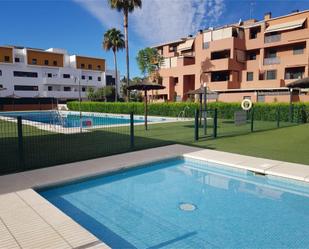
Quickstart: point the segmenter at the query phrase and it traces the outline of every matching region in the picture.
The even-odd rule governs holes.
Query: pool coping
[[[182,145],[173,145],[126,153],[112,156],[40,169],[8,175],[0,176],[0,248],[34,248],[40,246],[46,248],[56,248],[69,248],[82,249],[109,248],[106,244],[98,239],[53,205],[38,194],[34,189],[48,187],[85,179],[124,170],[142,166],[158,161],[166,160],[178,157],[182,157],[211,163],[222,164],[225,166],[256,172],[262,174],[281,177],[309,183],[309,166],[301,164],[291,163],[248,156]],[[35,229],[36,225],[32,226],[31,224],[39,224],[40,230]]]

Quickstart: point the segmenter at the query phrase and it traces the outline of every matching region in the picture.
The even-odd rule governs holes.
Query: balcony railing
[[[269,65],[280,64],[280,59],[279,57],[275,57],[273,58],[264,58],[264,65]]]
[[[281,39],[281,34],[275,34],[277,35],[265,36],[264,43],[266,43],[279,42]]]

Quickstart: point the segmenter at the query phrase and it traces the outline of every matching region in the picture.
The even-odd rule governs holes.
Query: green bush
[[[293,121],[296,122],[305,122],[309,121],[309,103],[293,103],[292,109],[288,103],[254,103],[254,120],[275,121],[279,113],[281,121],[290,121],[290,113],[292,113]],[[81,111],[94,112],[128,114],[131,112],[138,115],[144,114],[144,103],[140,102],[108,102],[81,102]],[[149,103],[148,108],[148,115],[160,116],[177,117],[181,111],[183,111],[186,107],[186,117],[194,117],[195,110],[199,108],[199,104],[191,102],[174,102],[170,103]],[[213,102],[208,104],[208,109],[212,110],[216,108],[218,111],[218,118],[229,119],[234,119],[234,112],[241,110],[240,103],[231,103]],[[68,109],[77,111],[79,107],[78,102],[68,102]]]

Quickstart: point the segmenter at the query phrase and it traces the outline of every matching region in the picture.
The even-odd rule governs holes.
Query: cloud
[[[224,0],[143,0],[143,5],[142,9],[137,9],[129,18],[129,28],[149,45],[181,38],[190,34],[194,34],[200,29],[217,24],[219,19],[223,14],[225,7]],[[122,15],[116,11],[109,8],[106,0],[74,0],[86,9],[96,18],[100,21],[103,26],[108,28],[113,27],[122,28]]]
[[[109,28],[113,27],[120,28],[122,27],[122,20],[120,15],[121,14],[116,11],[112,9],[110,9],[107,3],[107,0],[72,0],[82,6],[85,9],[99,21],[104,27]]]

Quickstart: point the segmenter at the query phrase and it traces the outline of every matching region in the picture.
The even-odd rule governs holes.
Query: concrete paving
[[[230,166],[242,169],[250,170],[255,172],[287,178],[295,180],[305,181],[309,181],[309,165],[298,164],[266,159],[247,156],[231,153],[217,151],[205,149],[196,152],[190,153],[184,155],[185,157],[207,161]]]
[[[12,192],[29,188],[33,188],[42,187],[50,185],[55,185],[74,180],[80,179],[131,167],[142,165],[146,163],[153,162],[158,160],[171,158],[183,155],[183,154],[200,150],[199,148],[181,145],[172,145],[127,153],[101,158],[83,161],[45,168],[28,171],[15,174],[0,176],[0,194]]]

